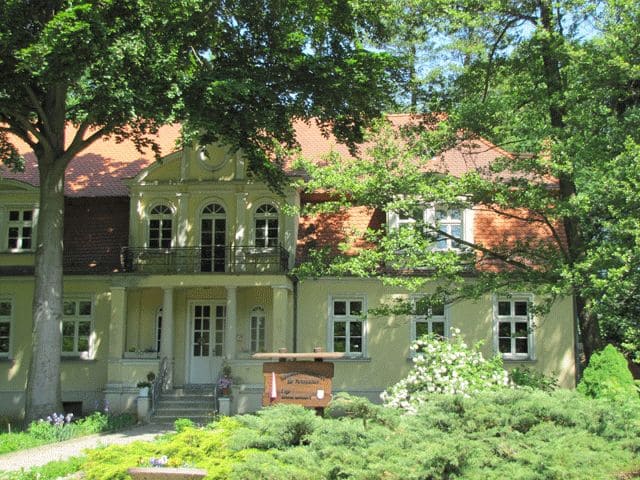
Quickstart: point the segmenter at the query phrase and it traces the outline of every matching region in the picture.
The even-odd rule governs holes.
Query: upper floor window
[[[473,210],[469,209],[438,207],[430,206],[423,208],[418,208],[411,212],[389,212],[388,217],[389,229],[398,230],[405,228],[417,228],[422,224],[425,233],[431,233],[432,228],[437,229],[432,249],[437,250],[455,250],[460,248],[460,244],[456,238],[467,242],[473,242]]]
[[[264,309],[261,307],[255,307],[250,314],[250,349],[251,353],[261,352],[265,352],[265,329],[266,317]]]
[[[364,345],[365,341],[365,333],[366,329],[364,316],[365,312],[365,303],[363,297],[334,297],[331,299],[330,324],[330,335],[329,344],[334,352],[342,352],[359,356],[364,355],[365,351]]]
[[[533,333],[532,316],[530,310],[532,299],[531,295],[519,295],[506,298],[501,297],[496,299],[494,306],[495,330],[495,342],[497,347],[497,351],[501,353],[505,359],[534,359],[533,342]]]
[[[34,218],[34,210],[30,208],[23,209],[19,208],[13,209],[8,210],[7,249],[16,251],[23,250],[30,250],[33,248]]]
[[[429,305],[420,298],[415,298],[413,301],[415,314],[412,319],[412,336],[411,340],[414,341],[427,334],[434,334],[444,338],[448,331],[448,309],[446,309],[444,304]]]
[[[92,301],[87,299],[65,299],[63,305],[63,318],[61,327],[62,333],[62,354],[65,356],[79,356],[82,358],[90,358],[92,354],[91,349],[91,340],[93,329],[93,310]]]
[[[149,230],[148,234],[149,242],[148,244],[149,248],[171,248],[172,244],[172,210],[166,205],[161,204],[151,208],[149,215]]]
[[[277,208],[270,204],[263,204],[256,209],[255,218],[255,246],[260,247],[274,247],[278,246],[279,225],[278,212]]]
[[[201,218],[201,236],[200,240],[201,250],[201,271],[206,272],[224,272],[226,263],[226,213],[224,207],[217,203],[212,203],[205,206],[202,211]]]
[[[0,298],[0,358],[9,357],[11,353],[11,342],[13,305],[10,299]]]
[[[435,208],[435,224],[439,231],[456,238],[463,239],[463,219],[462,210],[457,208],[448,209],[440,208]],[[447,236],[441,235],[437,237],[435,248],[439,250],[449,250],[458,248],[459,244],[453,239]]]

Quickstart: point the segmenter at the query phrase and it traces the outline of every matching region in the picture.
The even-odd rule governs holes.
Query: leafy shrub
[[[521,366],[513,369],[509,372],[509,376],[512,383],[517,386],[524,387],[528,387],[548,392],[555,391],[558,387],[558,382],[557,378],[549,376],[525,366]]]
[[[604,398],[612,400],[621,401],[630,399],[634,400],[638,400],[638,393],[631,373],[628,368],[627,362],[623,355],[613,346],[609,344],[601,352],[597,352],[592,355],[588,366],[583,373],[583,377],[576,389],[583,394],[595,398]]]
[[[29,434],[36,439],[48,442],[57,442],[69,439],[77,435],[79,431],[78,424],[72,424],[73,414],[61,415],[54,413],[45,419],[41,419],[30,424],[28,430]]]
[[[195,423],[191,420],[186,418],[180,418],[174,421],[174,426],[175,430],[179,433],[182,432],[188,428],[193,428],[195,427]]]
[[[489,360],[483,359],[479,344],[469,348],[459,335],[459,329],[452,329],[451,339],[447,340],[437,335],[430,334],[418,339],[411,347],[413,354],[413,367],[408,376],[380,395],[386,406],[400,408],[410,412],[415,412],[417,407],[427,401],[432,394],[468,395],[474,393],[509,386],[508,375],[503,368],[501,356],[496,356]]]

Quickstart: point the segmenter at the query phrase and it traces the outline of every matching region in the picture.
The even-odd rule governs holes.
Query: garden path
[[[71,457],[81,455],[84,450],[98,447],[103,445],[120,444],[126,444],[136,441],[149,441],[154,439],[157,435],[173,431],[173,425],[149,424],[139,426],[113,433],[106,433],[80,437],[57,443],[44,445],[32,448],[0,455],[0,471],[14,471],[22,469],[28,470],[30,468],[44,465],[52,461],[65,460]]]

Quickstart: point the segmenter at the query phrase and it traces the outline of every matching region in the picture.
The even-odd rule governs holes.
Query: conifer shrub
[[[237,417],[239,421],[246,429],[235,434],[234,447],[266,449],[272,448],[279,449],[301,445],[312,432],[316,429],[320,422],[319,418],[313,410],[306,409],[297,405],[280,404],[261,410],[255,415]],[[256,430],[260,435],[255,435]]]
[[[512,369],[509,373],[509,378],[514,385],[520,387],[527,387],[544,391],[549,392],[556,390],[558,387],[558,380],[553,376],[548,376],[529,367],[525,366],[520,366]]]
[[[616,401],[634,400],[639,401],[638,392],[624,356],[613,346],[609,344],[603,350],[592,355],[588,366],[583,373],[583,377],[576,389],[583,394],[595,398],[603,398]]]
[[[479,392],[471,396],[434,394],[410,416],[398,409],[388,409],[395,421],[379,421],[370,413],[375,409],[365,401],[351,400],[354,409],[338,418],[319,418],[314,412],[300,407],[282,406],[265,409],[261,414],[226,417],[204,428],[188,428],[181,432],[168,435],[155,442],[136,443],[132,446],[111,446],[89,452],[84,471],[88,480],[127,479],[126,470],[133,466],[148,465],[150,457],[167,456],[169,466],[192,466],[207,469],[207,479],[364,479],[377,480],[462,479],[477,480],[510,478],[579,480],[590,478],[618,480],[630,472],[640,471],[640,410],[631,402],[622,402],[613,409],[609,400],[588,398],[574,391],[560,390],[549,393],[540,390],[505,388]]]

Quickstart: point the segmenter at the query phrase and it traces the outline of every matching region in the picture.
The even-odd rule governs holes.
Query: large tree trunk
[[[32,353],[28,375],[26,393],[25,420],[28,422],[42,418],[54,412],[61,413],[61,386],[60,377],[63,270],[63,230],[64,208],[64,168],[52,160],[39,161],[40,181],[40,207],[38,220],[37,243],[35,266],[35,284],[33,304],[33,324]]]
[[[602,337],[600,333],[598,318],[591,312],[586,304],[585,299],[578,294],[576,294],[576,303],[577,313],[585,359],[585,364],[587,364],[593,353],[603,347]]]

